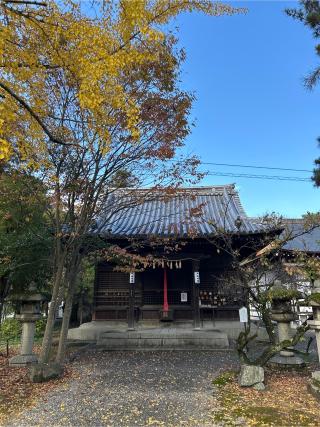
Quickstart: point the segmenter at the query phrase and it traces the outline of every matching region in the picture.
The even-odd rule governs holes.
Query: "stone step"
[[[106,331],[101,333],[96,344],[110,350],[133,349],[141,350],[148,349],[224,349],[229,348],[229,341],[226,333],[216,330],[200,330],[158,329],[150,330],[124,331]]]

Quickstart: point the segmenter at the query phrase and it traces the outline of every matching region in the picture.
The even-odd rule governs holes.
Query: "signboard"
[[[181,292],[181,302],[186,302],[188,301],[187,292]]]
[[[135,273],[133,272],[131,272],[130,275],[129,283],[131,284],[135,283]]]
[[[243,307],[239,309],[239,314],[240,322],[244,323],[248,323],[248,311],[246,307]]]
[[[194,281],[196,284],[200,284],[200,276],[199,272],[195,271],[194,274]]]

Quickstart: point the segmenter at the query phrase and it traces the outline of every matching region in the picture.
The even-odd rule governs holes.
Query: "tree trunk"
[[[4,305],[4,301],[2,301],[4,300],[0,301],[0,326],[2,322],[3,311]]]
[[[252,363],[248,356],[247,357],[246,349],[248,349],[248,345],[249,343],[257,338],[257,334],[254,334],[250,336],[250,332],[251,328],[250,327],[250,322],[247,328],[245,328],[245,331],[240,332],[236,342],[237,342],[237,350],[241,365],[242,364],[248,364],[248,365],[252,364]]]
[[[268,308],[262,307],[264,308],[260,308],[260,311],[263,323],[266,329],[269,339],[272,344],[276,344],[276,337],[274,329],[274,324],[273,326],[272,320],[270,316],[270,311]]]
[[[302,338],[309,327],[305,321],[301,326],[297,328],[295,335],[290,339],[276,344],[272,343],[263,351],[261,355],[251,360],[245,351],[245,349],[249,342],[254,340],[257,336],[257,334],[250,336],[249,330],[240,333],[237,340],[237,349],[240,360],[240,362],[245,364],[259,366],[264,367],[271,358],[282,350],[287,347],[296,345]]]
[[[2,322],[2,320],[4,312],[4,308],[5,300],[9,293],[10,288],[9,283],[6,277],[0,277],[0,325]]]
[[[67,254],[66,243],[61,239],[62,234],[61,232],[62,228],[60,214],[61,216],[61,194],[59,181],[58,179],[55,189],[55,213],[54,217],[55,223],[55,241],[54,264],[54,268],[53,285],[51,302],[47,318],[46,327],[42,343],[41,353],[39,359],[39,364],[45,364],[49,362],[50,353],[52,345],[53,334],[57,308],[58,308],[60,292],[63,281],[63,275]],[[60,169],[57,172],[57,178],[59,175]]]
[[[58,306],[59,300],[60,289],[62,282],[65,256],[63,254],[57,263],[57,267],[54,279],[51,302],[48,314],[44,336],[42,341],[42,345],[39,360],[40,363],[48,363],[49,360],[52,343],[53,334],[56,315],[56,311]]]
[[[73,299],[76,287],[79,267],[81,261],[81,257],[78,252],[74,258],[73,265],[70,265],[70,272],[67,289],[67,294],[65,304],[61,329],[60,333],[58,350],[56,356],[56,363],[63,364],[64,362],[66,352],[67,338],[71,314],[72,311]]]
[[[79,324],[81,325],[83,322],[83,293],[81,292],[79,300],[78,312],[78,316]]]

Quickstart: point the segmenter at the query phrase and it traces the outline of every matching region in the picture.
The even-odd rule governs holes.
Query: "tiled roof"
[[[285,219],[283,221],[288,230],[289,234],[292,234],[293,238],[287,242],[284,246],[284,250],[298,250],[307,252],[320,253],[320,226],[313,228],[309,230],[305,230],[304,225],[303,219]]]
[[[159,191],[125,189],[117,190],[110,195],[105,211],[109,213],[108,219],[102,214],[97,224],[100,234],[107,234],[111,236],[127,237],[140,236],[187,236],[191,235],[202,236],[215,234],[218,227],[226,232],[237,233],[255,233],[263,231],[263,227],[247,217],[241,204],[238,194],[233,185],[216,186],[191,188],[183,188],[170,195],[164,195]],[[237,218],[241,218],[241,227],[237,228]]]

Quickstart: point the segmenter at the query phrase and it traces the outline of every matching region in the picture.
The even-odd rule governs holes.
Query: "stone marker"
[[[247,365],[243,364],[245,365],[241,365],[241,370],[240,372],[238,381],[240,386],[245,387],[249,387],[253,386],[258,390],[264,390],[265,387],[263,382],[264,380],[264,370],[262,367],[258,366],[251,365]]]

